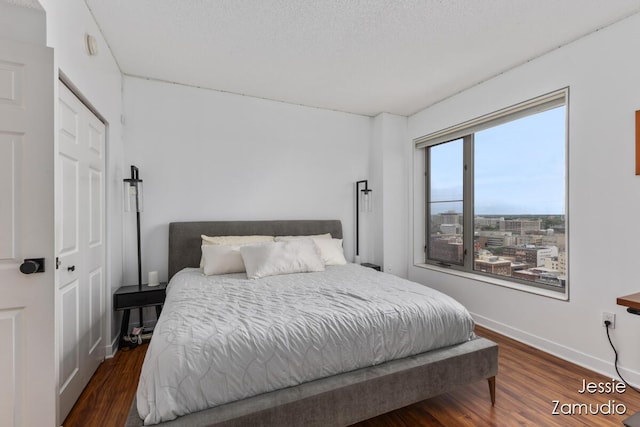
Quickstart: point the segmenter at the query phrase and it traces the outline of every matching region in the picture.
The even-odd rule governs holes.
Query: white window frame
[[[473,270],[473,261],[471,267],[447,266],[426,260],[427,230],[427,187],[422,193],[421,202],[423,211],[422,220],[422,231],[421,236],[414,233],[414,239],[422,238],[421,253],[414,253],[415,266],[487,283],[506,287],[562,300],[569,300],[569,275],[570,265],[568,255],[570,251],[569,244],[569,95],[569,88],[567,87],[494,112],[473,119],[418,138],[413,139],[416,155],[426,158],[425,150],[429,147],[462,138],[492,127],[561,106],[565,106],[565,218],[565,237],[567,260],[566,284],[563,290],[558,290],[519,280],[501,278],[495,275],[481,273]],[[468,226],[473,223],[473,218],[467,213],[464,219],[465,227],[464,242],[467,250],[470,241],[473,248],[473,227]],[[467,209],[467,203],[472,204],[474,199],[465,195],[465,212],[474,212]],[[426,163],[423,163],[425,179],[428,172]]]

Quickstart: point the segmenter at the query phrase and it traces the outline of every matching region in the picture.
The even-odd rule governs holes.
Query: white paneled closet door
[[[56,212],[56,247],[58,259],[57,289],[57,314],[59,361],[59,422],[63,421],[97,368],[104,359],[105,339],[104,335],[105,303],[105,125],[60,81],[57,124],[58,140]]]

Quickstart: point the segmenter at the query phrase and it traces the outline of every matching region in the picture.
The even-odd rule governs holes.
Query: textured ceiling
[[[347,0],[86,0],[123,73],[128,74],[298,104],[373,116],[381,112],[409,115],[473,85],[639,11],[640,0]]]
[[[28,8],[33,9],[43,10],[43,9],[38,0],[0,0],[1,1],[5,3]]]

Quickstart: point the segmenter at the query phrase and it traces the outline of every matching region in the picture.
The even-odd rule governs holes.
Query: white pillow
[[[202,245],[202,267],[204,275],[212,275],[236,273],[240,273],[245,271],[244,263],[240,251],[240,245]]]
[[[347,262],[344,256],[342,245],[342,239],[332,239],[331,233],[325,233],[327,234],[303,236],[276,236],[274,241],[290,241],[304,239],[312,239],[319,247],[323,261],[324,261],[325,265],[345,265]]]
[[[232,235],[228,236],[211,236],[201,235],[202,245],[237,245],[257,243],[270,242],[274,242],[274,236],[259,235],[241,236],[236,236]],[[201,258],[200,268],[204,268],[204,258]]]
[[[313,239],[314,243],[317,245],[320,250],[321,255],[323,262],[327,265],[343,265],[347,264],[344,254],[342,244],[342,239]]]
[[[332,237],[330,233],[325,233],[327,234],[314,235],[310,235],[288,236],[277,236],[274,238],[276,242],[283,241],[287,241],[305,239],[331,239]]]
[[[274,240],[274,236],[259,235],[241,236],[211,236],[201,235],[203,245],[207,244],[216,245],[237,245],[250,243],[273,242]]]
[[[297,239],[295,240],[244,246],[240,247],[240,252],[246,268],[248,278],[253,279],[276,275],[305,272],[324,271],[324,264],[317,246],[311,239]]]

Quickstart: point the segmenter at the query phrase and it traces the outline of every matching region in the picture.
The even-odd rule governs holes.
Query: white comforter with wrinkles
[[[145,358],[137,393],[138,410],[146,425],[170,420],[182,415],[289,386],[463,342],[473,337],[473,321],[466,309],[452,298],[425,286],[354,264],[328,267],[325,272],[282,275],[248,281],[245,274],[204,276],[199,269],[186,269],[175,275],[168,287],[166,301]]]

